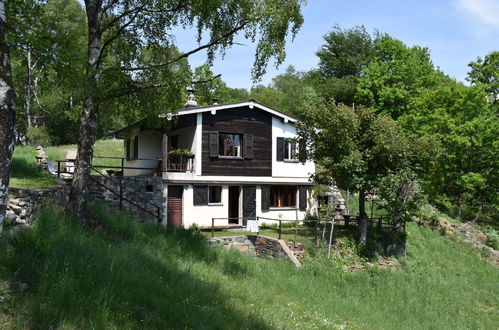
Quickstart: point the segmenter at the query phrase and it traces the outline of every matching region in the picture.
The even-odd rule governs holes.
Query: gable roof
[[[206,106],[192,107],[185,108],[174,111],[164,113],[159,115],[159,118],[165,118],[169,116],[178,116],[201,113],[204,112],[219,111],[224,110],[231,109],[243,106],[247,106],[251,109],[259,109],[270,113],[275,116],[282,118],[285,122],[296,123],[298,120],[281,112],[259,103],[252,99],[238,102],[222,104],[210,105]],[[115,136],[131,128],[146,122],[146,119],[144,118],[126,126],[115,130],[112,132]]]
[[[251,100],[242,101],[233,103],[210,105],[206,106],[183,108],[185,109],[180,109],[175,112],[170,112],[160,115],[160,119],[161,118],[167,117],[169,113],[173,116],[178,115],[178,116],[183,115],[194,114],[198,113],[216,111],[230,109],[243,106],[247,106],[251,109],[256,108],[270,113],[275,116],[279,117],[283,119],[287,122],[291,122],[294,123],[298,120],[294,118],[276,110],[250,99]]]

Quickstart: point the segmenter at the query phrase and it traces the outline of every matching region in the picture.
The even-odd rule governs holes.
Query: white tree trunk
[[[6,27],[6,23],[4,7],[4,0],[0,0],[0,233],[1,235],[6,212],[11,166],[12,155],[14,147],[15,137],[14,133],[15,123],[15,108],[16,96],[13,88],[9,49],[5,41]]]
[[[88,48],[86,68],[87,82],[87,88],[85,92],[84,103],[80,118],[80,126],[76,162],[74,175],[69,197],[69,207],[80,220],[84,220],[86,212],[85,204],[88,197],[88,189],[91,171],[91,165],[93,154],[93,147],[95,142],[97,130],[97,116],[98,106],[95,95],[100,76],[101,69],[99,59],[101,52],[101,25],[102,15],[100,14],[102,3],[98,0],[86,0],[85,4],[88,22]]]

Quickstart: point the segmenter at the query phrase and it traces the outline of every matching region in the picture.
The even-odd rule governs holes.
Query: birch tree
[[[271,58],[275,58],[276,64],[281,64],[285,57],[285,44],[288,34],[294,36],[302,24],[301,6],[302,0],[171,0],[85,0],[88,29],[88,45],[86,65],[86,88],[80,122],[77,159],[74,177],[70,193],[69,206],[79,218],[83,218],[87,196],[93,150],[97,129],[97,119],[100,103],[110,97],[121,96],[152,88],[168,87],[168,81],[151,84],[146,83],[111,95],[102,95],[100,84],[104,77],[125,72],[134,75],[153,70],[159,70],[172,66],[200,51],[207,51],[207,61],[210,65],[218,52],[222,54],[233,45],[235,36],[240,33],[257,44],[252,75],[256,79],[265,73],[266,65]],[[165,47],[175,45],[173,31],[174,27],[193,28],[197,31],[198,46],[190,50],[172,56],[168,60],[146,65],[137,65],[137,56],[143,48],[151,44],[158,44]],[[123,57],[109,65],[106,61],[107,56],[119,54]]]
[[[6,212],[11,165],[12,155],[14,147],[15,108],[16,98],[12,83],[12,76],[11,72],[9,48],[6,42],[6,31],[7,27],[4,6],[4,1],[0,0],[0,92],[0,233],[1,235]]]

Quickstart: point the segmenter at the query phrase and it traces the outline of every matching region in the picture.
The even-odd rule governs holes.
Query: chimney
[[[185,104],[185,108],[197,107],[197,101],[196,103],[194,92],[195,94],[195,89],[193,88],[187,88],[187,90],[188,96],[187,101]]]
[[[217,97],[213,97],[212,100],[212,104],[214,105],[218,105],[218,101],[221,99]]]

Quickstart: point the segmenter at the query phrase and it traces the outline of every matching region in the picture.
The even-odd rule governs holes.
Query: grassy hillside
[[[41,168],[36,163],[36,151],[31,146],[16,146],[14,150],[11,181],[10,186],[16,188],[44,188],[52,186],[56,184],[53,176],[43,172]],[[97,156],[123,157],[123,140],[111,139],[109,140],[98,140],[95,144],[93,153]],[[66,159],[67,152],[71,149],[76,149],[76,145],[62,145],[60,146],[54,146],[46,148],[46,153],[49,160],[53,161]],[[120,166],[122,161],[114,159],[106,159],[94,158],[94,165],[109,166]]]
[[[260,329],[283,328],[366,328],[373,329],[455,328],[494,329],[499,324],[498,305],[498,269],[479,260],[474,250],[468,246],[449,240],[426,228],[412,224],[408,225],[409,239],[407,259],[401,259],[402,271],[370,269],[366,271],[344,272],[336,262],[318,258],[308,261],[298,269],[285,260],[266,261],[242,255],[238,252],[208,247],[200,235],[184,230],[167,230],[157,225],[141,225],[122,215],[109,212],[101,206],[94,206],[93,211],[104,225],[91,232],[76,224],[67,216],[48,208],[41,214],[32,230],[19,233],[10,243],[4,242],[0,250],[1,278],[14,282],[28,283],[28,290],[14,290],[4,300],[1,327],[112,329],[155,328],[252,328]]]

